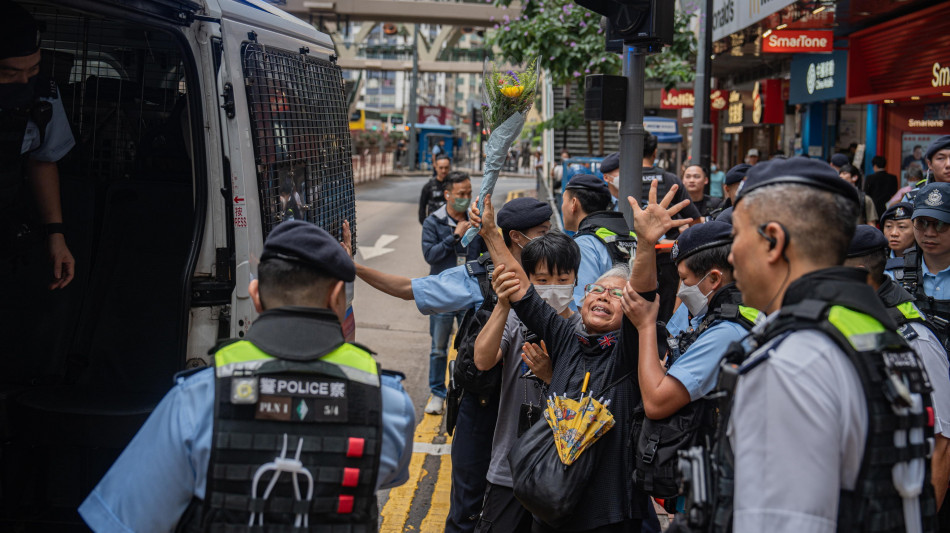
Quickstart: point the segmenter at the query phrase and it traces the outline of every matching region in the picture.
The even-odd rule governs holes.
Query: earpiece
[[[777,244],[777,240],[773,237],[772,237],[765,233],[764,228],[766,227],[767,223],[760,225],[757,229],[758,233],[766,240],[769,242],[769,250],[774,249]],[[787,233],[786,236],[787,239]]]

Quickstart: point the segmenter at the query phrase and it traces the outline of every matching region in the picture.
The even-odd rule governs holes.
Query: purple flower
[[[589,74],[590,73],[590,69],[585,69],[585,73]]]
[[[510,22],[510,19],[508,15],[507,14],[503,16],[504,21],[506,24]]]
[[[482,103],[480,104],[482,108],[487,108],[491,107],[489,105],[485,103]]]
[[[559,19],[562,23],[564,22],[564,18],[563,15],[559,15]]]
[[[539,9],[539,13],[544,13],[544,11],[545,11],[543,7]]]
[[[520,83],[520,81],[516,73],[510,70],[507,73],[507,75],[512,77],[515,83]]]
[[[494,22],[495,18],[495,17],[496,16],[492,15],[489,20],[492,22]]]
[[[493,28],[497,30],[500,27],[498,23],[494,24]]]
[[[525,38],[526,37],[528,36],[528,32],[526,30],[524,33]]]
[[[575,47],[577,46],[576,42],[572,41],[571,43],[570,41],[570,47],[574,48]]]
[[[504,32],[505,30],[506,32],[510,30],[510,27],[509,26],[505,26],[504,28]]]
[[[585,11],[585,17],[589,17],[591,16],[591,12],[589,11]]]
[[[562,11],[566,14],[570,14],[570,7],[567,5],[566,5],[562,7]]]
[[[580,77],[581,75],[581,73],[577,71],[574,71],[573,74],[574,77]]]
[[[550,61],[554,61],[555,60],[555,56],[550,56],[549,59]]]
[[[606,61],[606,58],[601,58],[600,61],[601,63]]]
[[[585,22],[581,21],[580,23],[580,27],[582,28],[586,28],[587,26],[587,24]]]

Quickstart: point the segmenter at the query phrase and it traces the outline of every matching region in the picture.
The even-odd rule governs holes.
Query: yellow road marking
[[[434,533],[444,531],[450,504],[451,478],[451,455],[443,455],[441,458],[439,471],[430,503],[429,510],[422,522],[420,526],[420,532],[425,533],[431,532]]]
[[[409,480],[404,484],[390,491],[388,499],[381,513],[383,521],[379,531],[383,533],[403,533],[416,490],[420,481],[425,475],[423,464],[427,454],[421,453],[413,453],[409,468]]]

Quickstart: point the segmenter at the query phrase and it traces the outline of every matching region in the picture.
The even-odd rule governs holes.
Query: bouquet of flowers
[[[484,94],[487,104],[482,104],[484,121],[490,132],[486,147],[483,179],[478,197],[478,210],[483,209],[485,196],[493,192],[499,174],[512,144],[520,136],[527,114],[536,98],[539,73],[539,60],[527,61],[527,66],[522,72],[506,71],[499,71],[497,65],[493,65],[490,73],[484,75]],[[468,230],[461,241],[465,246],[477,235],[478,229],[473,227]]]

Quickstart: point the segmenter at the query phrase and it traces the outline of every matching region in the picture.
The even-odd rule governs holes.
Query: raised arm
[[[496,268],[501,265],[505,266],[508,272],[512,273],[520,282],[519,288],[510,297],[510,301],[515,302],[522,299],[530,286],[530,281],[520,264],[505,245],[503,238],[495,223],[494,211],[491,201],[491,195],[486,195],[484,205],[484,217],[476,208],[477,200],[473,202],[469,212],[473,225],[481,225],[479,233],[483,238]]]
[[[358,264],[354,262],[357,276],[368,284],[386,294],[406,300],[413,300],[414,298],[412,290],[411,279],[407,277],[389,274]],[[344,220],[342,227],[342,239],[341,244],[351,258],[353,257],[353,244],[351,228],[348,220]]]
[[[674,221],[672,217],[691,204],[687,199],[670,206],[677,193],[678,185],[673,185],[661,201],[657,203],[657,182],[652,180],[648,197],[649,201],[646,208],[641,209],[639,203],[632,197],[627,197],[634,214],[634,230],[637,235],[637,251],[632,270],[630,281],[633,290],[644,293],[654,291],[657,287],[656,254],[655,246],[666,233],[674,227],[689,222],[693,219],[678,219]]]
[[[519,288],[517,280],[506,278],[498,276],[493,281],[493,287],[498,296],[498,300],[488,320],[477,336],[474,347],[474,359],[477,369],[484,371],[492,368],[503,358],[502,342],[508,315],[511,308],[508,297]],[[504,272],[504,267],[500,266],[501,271],[495,271],[500,274]]]

